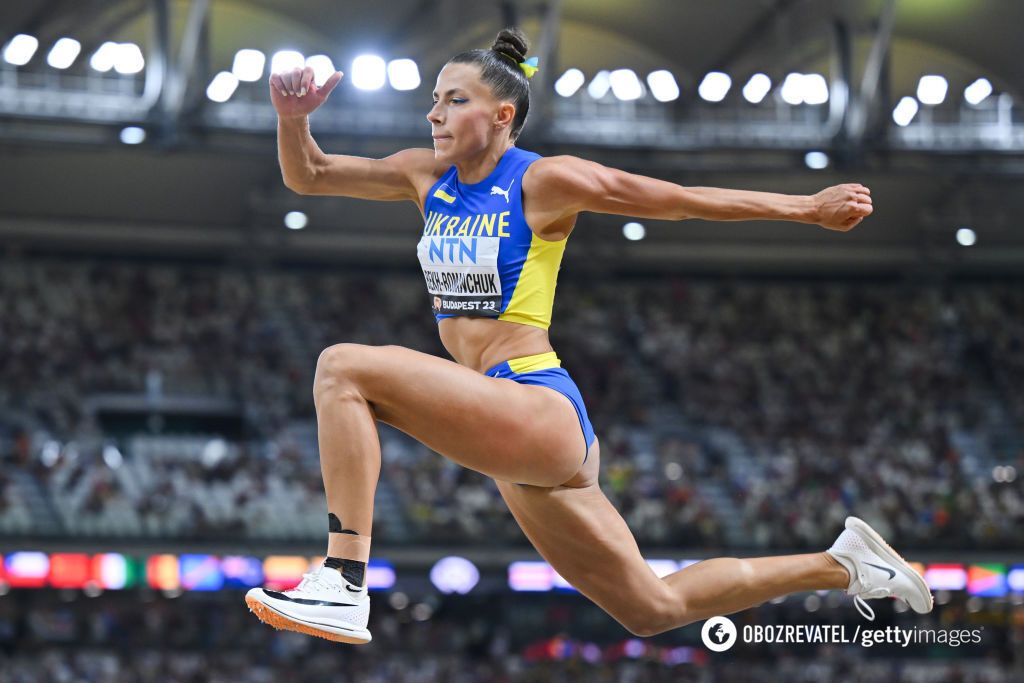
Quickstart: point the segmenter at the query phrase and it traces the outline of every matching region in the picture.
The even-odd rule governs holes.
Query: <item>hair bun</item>
[[[528,40],[523,32],[517,28],[507,28],[500,31],[490,49],[505,55],[515,60],[516,64],[525,61],[529,46]]]

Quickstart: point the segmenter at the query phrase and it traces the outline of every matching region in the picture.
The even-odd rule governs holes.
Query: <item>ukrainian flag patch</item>
[[[449,204],[453,204],[455,201],[454,191],[446,184],[442,184],[437,188],[433,194],[433,197],[438,198]]]

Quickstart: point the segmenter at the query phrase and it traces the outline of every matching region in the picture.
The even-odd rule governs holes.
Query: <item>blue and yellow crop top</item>
[[[430,188],[424,205],[425,225],[417,250],[436,320],[461,315],[494,318],[548,329],[550,325],[557,275],[568,237],[557,242],[544,240],[535,235],[525,221],[521,193],[522,179],[527,169],[540,155],[513,147],[506,151],[491,174],[479,183],[461,184],[454,165]]]

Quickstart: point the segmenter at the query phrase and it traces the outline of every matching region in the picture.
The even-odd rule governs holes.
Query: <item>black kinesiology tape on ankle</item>
[[[362,586],[364,582],[366,563],[361,561],[342,558],[327,557],[325,561],[325,566],[333,569],[340,570],[345,579],[356,586]],[[339,518],[334,513],[328,513],[330,533],[344,533],[358,536],[358,531],[343,529]]]

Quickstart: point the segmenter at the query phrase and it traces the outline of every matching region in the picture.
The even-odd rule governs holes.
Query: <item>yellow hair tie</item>
[[[525,74],[528,79],[532,78],[539,69],[538,64],[538,57],[535,56],[530,58],[523,62],[520,62],[518,65]]]

